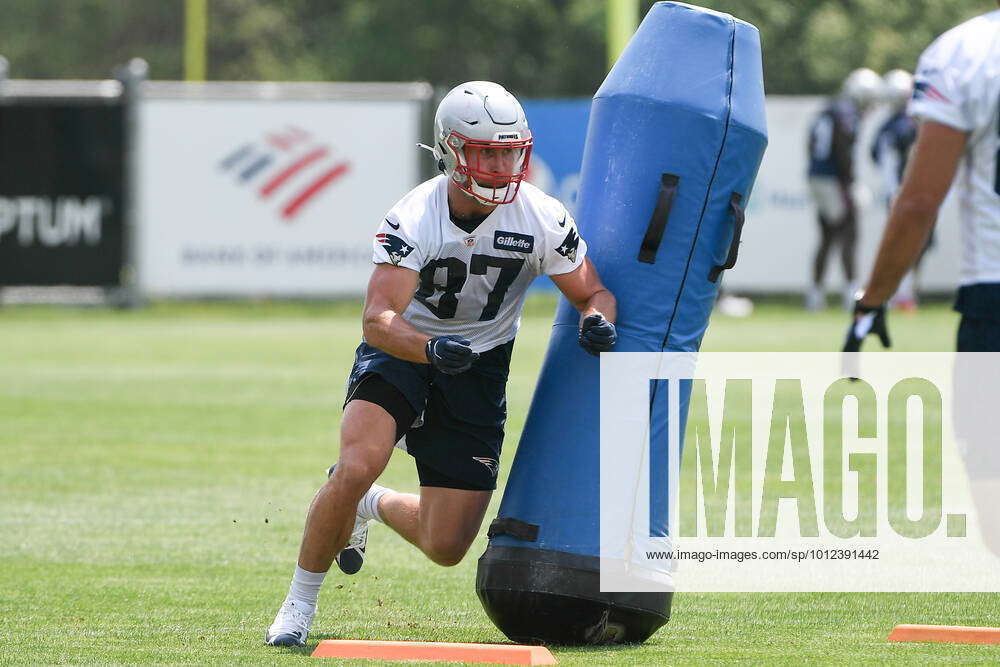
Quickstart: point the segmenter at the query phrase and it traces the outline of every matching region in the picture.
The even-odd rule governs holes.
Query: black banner
[[[50,285],[119,286],[124,257],[124,175],[125,143],[124,106],[119,100],[52,100],[0,98],[0,285]]]

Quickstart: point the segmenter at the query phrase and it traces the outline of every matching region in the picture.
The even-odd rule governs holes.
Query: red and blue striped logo
[[[927,82],[915,82],[913,97],[915,100],[923,97],[932,100],[951,104],[951,100],[933,85]]]
[[[319,143],[306,130],[289,124],[283,130],[267,132],[263,139],[241,145],[223,158],[218,165],[223,172],[234,174],[239,185],[248,185],[256,189],[259,197],[264,201],[274,197],[282,197],[278,214],[288,223],[319,194],[347,173],[351,167],[348,161],[335,159],[329,146]]]

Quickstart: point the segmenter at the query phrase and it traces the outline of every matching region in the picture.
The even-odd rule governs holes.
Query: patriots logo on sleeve
[[[408,244],[401,238],[392,234],[384,233],[380,233],[375,236],[377,242],[382,245],[393,265],[398,266],[400,262],[413,251],[414,246]]]
[[[575,263],[580,238],[574,227],[571,227],[567,235],[560,245],[554,250],[559,254],[565,257]]]
[[[923,98],[946,103],[951,103],[951,100],[933,85],[925,81],[917,81],[914,85],[913,99],[918,100]]]

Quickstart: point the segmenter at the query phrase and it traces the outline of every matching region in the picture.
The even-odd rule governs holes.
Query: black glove
[[[428,361],[432,367],[447,375],[455,375],[469,370],[475,360],[479,358],[479,354],[471,350],[470,341],[454,335],[432,337],[426,344],[425,351]]]
[[[884,348],[892,347],[887,329],[885,308],[884,304],[875,307],[865,306],[858,300],[855,304],[851,322],[843,348],[843,352],[860,352],[861,343],[866,336],[871,333],[877,334]]]
[[[615,325],[599,314],[593,314],[584,319],[579,331],[579,342],[582,348],[591,354],[597,356],[601,352],[610,351],[616,342],[617,336]]]

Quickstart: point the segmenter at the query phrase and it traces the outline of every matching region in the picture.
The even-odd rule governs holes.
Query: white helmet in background
[[[440,102],[434,120],[434,145],[431,150],[438,162],[438,167],[464,191],[484,203],[493,205],[509,203],[513,201],[527,172],[531,152],[532,138],[523,110],[517,99],[499,84],[482,81],[473,81],[455,87]],[[509,150],[514,162],[510,174],[499,174],[486,169],[479,158],[483,149]]]
[[[850,99],[860,107],[866,107],[878,100],[882,93],[883,87],[882,78],[874,71],[868,68],[858,68],[851,72],[844,81],[842,87],[842,95]]]
[[[886,103],[887,103],[895,109],[902,107],[911,97],[913,89],[913,76],[907,71],[900,69],[895,69],[888,72],[883,78],[883,89],[882,96]]]

